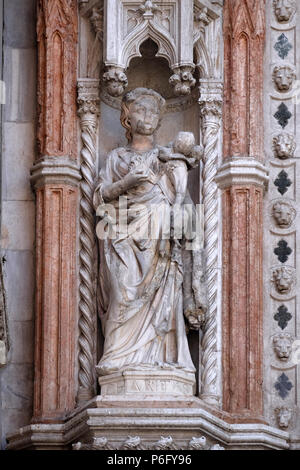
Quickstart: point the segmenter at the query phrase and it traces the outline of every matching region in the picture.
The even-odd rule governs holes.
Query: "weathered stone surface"
[[[16,250],[33,250],[35,234],[35,206],[33,201],[3,201],[2,208],[1,244],[3,249]]]
[[[264,18],[265,12],[265,0],[248,0],[241,2],[233,0],[227,0],[224,6],[224,48],[225,66],[224,89],[225,93],[224,122],[224,141],[223,149],[225,158],[237,155],[248,155],[255,156],[258,160],[263,160],[263,128],[262,123],[263,81],[263,65],[265,22]]]
[[[8,250],[3,253],[5,260],[3,271],[4,271],[4,283],[7,294],[7,308],[11,321],[26,322],[33,319],[34,282],[34,276],[33,253],[30,251],[16,251]]]
[[[77,156],[76,96],[77,42],[77,0],[55,0],[51,3],[46,0],[38,0],[37,33],[39,61],[38,72],[38,103],[39,107],[38,122],[38,150],[41,155],[68,155],[74,158]]]
[[[247,175],[232,175],[232,181],[227,178],[228,187],[223,192],[223,319],[222,323],[223,347],[223,409],[232,412],[262,420],[263,409],[262,334],[263,316],[262,303],[263,299],[262,280],[262,213],[263,181],[266,177],[266,170],[257,167],[254,172],[251,164]],[[244,156],[251,156],[263,162],[263,108],[263,68],[265,21],[265,0],[251,0],[240,2],[229,0],[224,4],[224,49],[225,64],[224,103],[224,159],[233,157],[242,162]],[[250,176],[255,177],[252,182]]]
[[[37,22],[38,58],[38,152],[41,159],[33,169],[33,181],[36,192],[36,304],[34,414],[34,420],[60,419],[75,406],[76,383],[75,378],[75,327],[77,292],[76,263],[76,235],[78,215],[78,170],[72,159],[77,157],[77,124],[76,101],[77,57],[77,2],[73,0],[39,0]],[[55,157],[59,157],[58,165],[52,164]]]
[[[36,9],[36,0],[4,0],[5,21],[4,22],[4,45],[14,48],[28,48],[34,46],[36,38],[35,33]]]
[[[35,339],[35,374],[34,415],[35,419],[60,418],[75,406],[75,399],[76,387],[74,379],[75,371],[75,362],[74,353],[75,349],[76,273],[76,227],[78,188],[62,184],[53,185],[48,184],[37,190],[37,197],[36,268],[36,316]]]
[[[95,443],[95,450],[124,448],[125,443],[138,444],[140,448],[156,450],[189,449],[196,443],[208,450],[217,445],[229,449],[261,449],[289,449],[288,433],[264,424],[247,424],[229,423],[203,408],[203,402],[196,399],[195,407],[190,408],[190,399],[180,401],[171,408],[166,404],[165,408],[148,405],[146,398],[127,405],[123,403],[120,407],[116,404],[110,406],[108,402],[101,408],[87,406],[83,409],[76,411],[65,424],[57,424],[31,425],[8,437],[9,444],[7,449],[51,449],[55,447],[62,449],[71,448],[71,444],[81,443],[91,450],[91,443]],[[82,446],[76,445],[73,450]],[[95,401],[89,404],[95,406]]]
[[[6,103],[4,109],[4,117],[5,121],[25,122],[33,121],[36,113],[36,50],[33,48],[27,49],[7,48],[4,49],[4,68],[3,77],[6,89]]]
[[[264,283],[265,287],[264,306],[264,405],[265,415],[268,422],[290,432],[291,448],[299,449],[300,424],[299,415],[299,333],[299,269],[300,253],[298,243],[300,226],[299,222],[300,186],[299,146],[300,142],[299,99],[299,78],[300,68],[299,55],[300,41],[299,0],[272,0],[273,8],[266,8],[266,36],[264,82],[264,126],[265,150],[270,176],[269,190],[265,197],[264,206]]]
[[[33,367],[29,364],[10,364],[10,366],[3,371],[2,378],[2,403],[3,409],[14,409],[18,410],[23,409],[30,409],[32,403],[33,381]]]
[[[6,345],[4,341],[5,340],[0,340],[0,367],[5,365],[7,362],[7,350]]]
[[[35,145],[36,71],[35,31],[36,7],[36,0],[6,0],[0,3],[3,10],[4,35],[3,40],[3,78],[6,88],[5,103],[2,107],[4,123],[2,129],[3,142],[2,151],[2,175],[1,188],[2,196],[1,219],[2,236],[1,243],[1,255],[3,262],[3,274],[6,298],[10,347],[7,353],[7,362],[0,372],[0,430],[1,448],[5,447],[5,435],[30,422],[32,415],[33,385],[33,301],[34,293],[33,270],[33,254],[35,225],[33,196],[28,178],[29,170],[35,155]]]
[[[146,395],[156,397],[165,400],[167,396],[193,396],[195,392],[195,379],[194,374],[182,371],[170,370],[171,371],[163,370],[159,371],[149,369],[149,371],[140,371],[136,370],[117,373],[102,377],[99,377],[99,383],[101,387],[101,394],[105,396],[110,395],[129,395],[137,397]]]
[[[28,425],[30,422],[32,414],[32,408],[30,405],[29,407],[17,409],[11,408],[3,410],[1,418],[3,431],[3,439],[2,444],[4,448],[6,445],[6,436],[10,433],[14,432],[22,427]]]
[[[34,325],[33,321],[14,321],[10,323],[10,339],[11,343],[10,358],[10,363],[23,364],[33,364],[34,334]]]
[[[3,155],[2,178],[2,196],[3,200],[12,201],[29,201],[34,199],[34,195],[30,186],[30,182],[28,176],[28,172],[33,163],[35,155],[35,131],[33,123],[5,123],[3,127]]]

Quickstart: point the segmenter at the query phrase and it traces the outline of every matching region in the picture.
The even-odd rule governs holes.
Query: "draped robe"
[[[97,368],[101,376],[120,370],[149,367],[178,368],[195,371],[188,345],[183,310],[183,277],[182,266],[177,256],[171,256],[171,245],[168,241],[169,255],[162,257],[159,252],[159,246],[163,233],[169,210],[175,198],[175,192],[164,166],[159,160],[157,149],[140,153],[127,148],[114,149],[108,156],[105,168],[101,170],[99,182],[94,195],[94,205],[96,209],[100,206],[105,208],[101,193],[102,186],[111,184],[121,180],[133,167],[148,168],[151,175],[150,181],[144,182],[124,193],[127,199],[128,233],[118,227],[114,234],[114,238],[99,240],[100,258],[100,265],[98,281],[98,296],[99,312],[105,341],[103,355]],[[114,200],[109,203],[115,212],[117,221],[120,214],[119,207],[119,200]],[[99,221],[105,226],[105,218]],[[152,236],[148,236],[150,226]]]

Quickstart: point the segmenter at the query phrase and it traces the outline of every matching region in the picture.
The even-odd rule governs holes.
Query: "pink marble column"
[[[262,205],[264,186],[267,179],[266,172],[263,166],[263,122],[262,101],[264,34],[264,18],[265,4],[264,0],[225,0],[224,7],[225,74],[224,101],[224,162],[218,173],[217,179],[223,192],[223,319],[222,327],[223,335],[223,410],[235,414],[238,420],[262,420],[263,411],[262,388],[263,339],[262,244]]]
[[[77,255],[76,237],[78,214],[78,184],[80,173],[75,159],[77,152],[76,119],[77,13],[77,0],[39,0],[38,5],[37,33],[38,41],[38,142],[39,156],[32,169],[31,180],[36,192],[36,312],[34,401],[33,422],[60,421],[75,405],[76,386],[75,373],[75,346],[77,291],[76,263]]]

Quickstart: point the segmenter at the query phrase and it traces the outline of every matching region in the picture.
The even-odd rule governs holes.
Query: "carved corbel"
[[[79,272],[80,278],[79,327],[79,385],[78,400],[79,404],[92,398],[95,393],[95,339],[96,307],[95,303],[96,253],[95,226],[93,205],[92,201],[96,176],[96,140],[98,120],[100,112],[99,105],[100,101],[99,94],[99,80],[83,79],[78,81],[78,113],[80,120],[82,144],[81,159],[81,171],[82,175],[80,209],[80,265]]]
[[[170,77],[169,82],[173,86],[175,95],[177,96],[184,95],[182,96],[191,94],[191,88],[195,87],[196,81],[193,76],[194,66],[183,66],[181,67],[177,67],[173,69],[174,74]]]
[[[127,77],[123,69],[119,67],[115,67],[111,66],[112,67],[107,67],[107,71],[103,75],[103,81],[106,86],[106,89],[109,95],[115,97],[121,96],[124,92],[128,84]]]

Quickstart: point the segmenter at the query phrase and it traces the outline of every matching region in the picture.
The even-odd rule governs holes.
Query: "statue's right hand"
[[[150,173],[149,169],[142,168],[138,169],[138,168],[129,172],[123,179],[126,186],[129,189],[138,185],[150,179]]]

